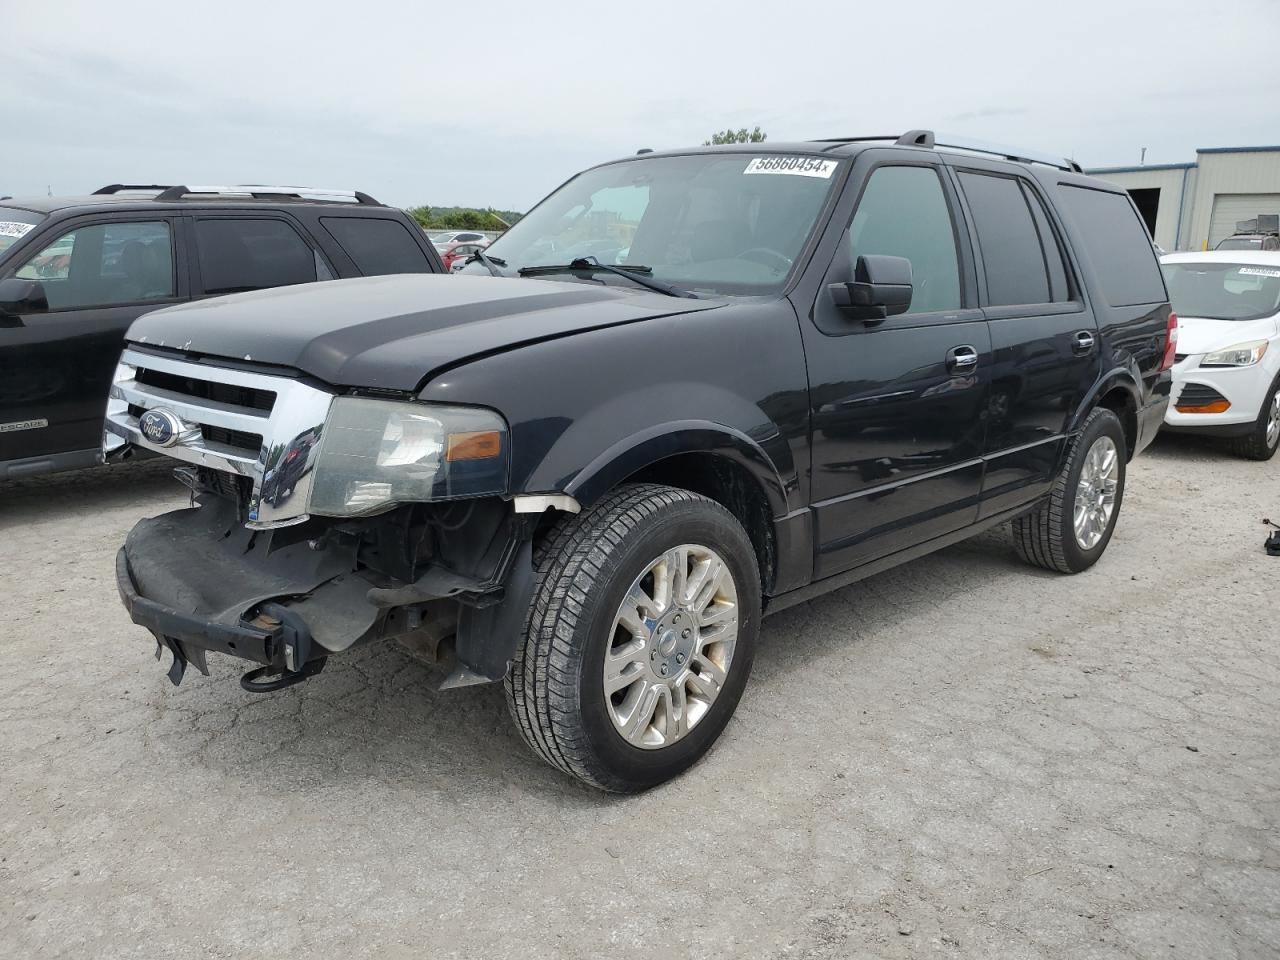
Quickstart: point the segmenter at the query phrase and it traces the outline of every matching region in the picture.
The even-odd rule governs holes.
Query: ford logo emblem
[[[183,428],[182,422],[176,415],[169,411],[161,408],[147,410],[139,419],[139,429],[145,439],[153,445],[164,447],[171,446],[176,443]]]

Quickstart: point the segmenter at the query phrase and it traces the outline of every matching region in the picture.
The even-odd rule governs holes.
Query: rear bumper
[[[1159,397],[1137,411],[1138,427],[1138,437],[1134,452],[1135,456],[1146,448],[1154,440],[1164,421],[1169,404],[1168,394]]]

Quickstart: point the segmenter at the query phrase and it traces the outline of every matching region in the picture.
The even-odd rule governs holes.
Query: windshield
[[[0,206],[0,254],[16,243],[29,232],[44,218],[40,215],[29,211]]]
[[[1216,249],[1221,250],[1252,249],[1257,249],[1262,246],[1262,242],[1261,238],[1229,238],[1222,241],[1217,245]]]
[[[1251,320],[1269,316],[1280,311],[1280,265],[1215,263],[1166,263],[1162,266],[1173,309],[1179,316],[1226,320]]]
[[[837,161],[829,158],[735,153],[634,159],[589,170],[564,185],[488,247],[485,253],[511,274],[533,267],[563,265],[592,256],[601,264],[651,268],[648,276],[685,290],[716,294],[759,295],[780,291],[811,232],[836,178]],[[630,286],[627,280],[600,272],[543,274],[557,280],[576,279]],[[482,272],[486,267],[470,264],[467,271]]]

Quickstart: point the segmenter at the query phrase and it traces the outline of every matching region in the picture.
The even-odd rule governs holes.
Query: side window
[[[951,218],[938,175],[931,167],[880,167],[873,172],[861,197],[849,231],[853,262],[860,255],[889,255],[908,258],[912,265],[913,293],[909,314],[956,309],[961,306],[958,259]]]
[[[1060,244],[1050,222],[1046,211],[1040,198],[1024,183],[1023,190],[1034,219],[1050,281],[1050,294],[1053,302],[1065,302],[1071,300],[1071,292],[1066,263]]]
[[[1066,215],[1075,226],[1084,244],[1085,254],[1093,268],[1105,299],[1112,307],[1164,302],[1166,295],[1156,256],[1145,226],[1126,194],[1064,184],[1059,191]]]
[[[311,248],[287,222],[271,219],[218,219],[197,219],[195,226],[195,235],[203,289],[206,294],[224,294],[317,281],[318,276],[315,256]]]
[[[171,232],[167,221],[94,224],[80,227],[63,235],[27,260],[14,274],[21,279],[41,280],[51,310],[99,307],[164,300],[175,296]]]
[[[403,224],[395,220],[363,217],[323,217],[320,222],[348,254],[364,276],[432,272],[432,264]]]
[[[986,279],[988,299],[992,306],[1047,303],[1052,300],[1046,263],[1038,232],[1022,188],[1015,178],[964,172],[958,174],[976,227]]]

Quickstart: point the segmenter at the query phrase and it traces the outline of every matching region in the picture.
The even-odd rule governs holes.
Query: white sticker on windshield
[[[796,175],[829,179],[837,166],[837,161],[803,156],[766,156],[753,158],[742,173],[747,174],[773,174]]]
[[[30,224],[21,222],[10,222],[0,221],[0,237],[9,237],[20,238],[24,236],[34,228],[34,224]]]
[[[1274,269],[1255,267],[1241,267],[1238,272],[1242,275],[1246,275],[1272,277],[1280,277],[1280,269]]]

